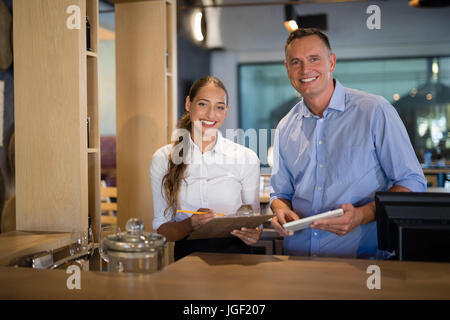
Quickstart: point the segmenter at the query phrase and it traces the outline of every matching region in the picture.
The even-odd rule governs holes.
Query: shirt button
[[[318,167],[323,168],[323,165],[321,164],[318,165],[320,166]]]
[[[314,232],[314,236],[317,236],[319,234],[316,232]]]
[[[322,144],[323,143],[321,139],[319,142],[319,144]]]
[[[319,186],[318,185],[317,190],[321,191],[319,190],[323,189]]]

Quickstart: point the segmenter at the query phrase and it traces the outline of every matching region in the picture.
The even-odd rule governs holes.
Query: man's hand
[[[286,230],[281,226],[284,224],[291,221],[298,220],[299,216],[292,210],[292,205],[290,201],[286,199],[281,199],[276,199],[272,202],[271,206],[272,210],[276,215],[276,217],[272,218],[271,224],[278,233],[282,236],[292,236],[295,232]]]
[[[309,227],[331,232],[336,234],[339,236],[343,236],[347,234],[360,225],[365,221],[364,216],[365,212],[369,213],[372,209],[368,207],[360,207],[356,208],[350,203],[339,206],[344,210],[344,214],[340,217],[320,219],[312,223]]]
[[[363,225],[371,222],[375,220],[375,213],[376,207],[374,201],[373,201],[363,206],[355,208],[352,204],[343,204],[339,207],[344,210],[344,215],[335,218],[321,219],[314,222],[309,227],[331,232],[340,236],[344,236],[360,225]],[[390,192],[410,192],[410,189],[400,186],[395,185],[388,190]]]
[[[283,208],[276,211],[276,217],[272,218],[271,224],[274,228],[280,235],[281,236],[292,236],[295,232],[284,229],[282,225],[286,223],[291,221],[298,220],[299,218],[297,214],[291,210],[287,208]]]

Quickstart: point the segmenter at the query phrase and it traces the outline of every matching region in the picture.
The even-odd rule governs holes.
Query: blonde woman
[[[184,133],[177,142],[162,147],[153,154],[151,166],[151,179],[154,207],[153,228],[163,235],[170,241],[175,241],[175,261],[195,251],[247,253],[251,252],[249,245],[255,244],[259,240],[261,229],[245,228],[231,232],[234,237],[218,239],[186,240],[187,236],[201,225],[214,218],[217,213],[233,215],[242,204],[251,204],[254,211],[259,212],[259,160],[255,152],[224,138],[219,130],[229,110],[228,94],[222,82],[215,77],[209,76],[196,81],[191,88],[185,103],[186,112],[179,122],[177,128]],[[177,212],[177,209],[206,212],[202,215]]]

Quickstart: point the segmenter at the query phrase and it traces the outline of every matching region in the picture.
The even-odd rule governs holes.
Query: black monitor
[[[424,193],[402,192],[377,192],[375,196],[376,208],[376,216],[378,239],[378,246],[380,250],[385,250],[395,252],[397,260],[422,261],[429,261],[450,262],[450,193]]]

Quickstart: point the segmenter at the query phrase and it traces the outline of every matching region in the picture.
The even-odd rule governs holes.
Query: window
[[[450,159],[450,57],[424,57],[420,58],[357,60],[343,60],[337,62],[334,77],[340,81],[344,86],[383,96],[395,106],[405,125],[418,158],[422,163],[425,150],[431,150],[435,161],[441,158]],[[240,127],[244,130],[253,129],[273,129],[287,112],[299,101],[300,96],[290,84],[283,62],[278,62],[259,64],[241,64],[238,71],[239,85]],[[268,137],[268,143],[271,144],[271,137]]]

